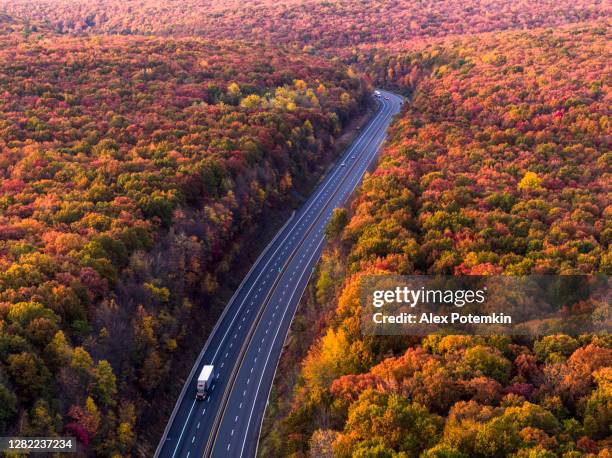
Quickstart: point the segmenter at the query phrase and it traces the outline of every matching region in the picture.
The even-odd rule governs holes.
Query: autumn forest
[[[486,457],[545,458],[612,457],[612,339],[604,335],[552,335],[529,339],[501,336],[430,335],[424,338],[365,336],[360,332],[360,281],[372,273],[474,275],[583,274],[612,273],[612,213],[610,131],[610,6],[603,1],[493,1],[283,0],[279,1],[155,0],[0,0],[0,436],[76,436],[86,456],[151,456],[181,386],[172,375],[189,370],[188,345],[202,345],[232,290],[232,271],[245,271],[252,238],[266,238],[264,227],[281,225],[287,209],[296,206],[333,162],[358,121],[375,108],[374,87],[390,89],[407,97],[378,160],[347,208],[337,209],[327,231],[328,242],[294,319],[271,394],[260,441],[260,456],[482,458]]]

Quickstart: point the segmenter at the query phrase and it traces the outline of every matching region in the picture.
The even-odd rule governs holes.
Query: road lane
[[[157,457],[201,457],[206,447],[215,456],[254,455],[263,412],[280,352],[297,305],[320,253],[324,230],[334,208],[343,205],[359,182],[383,140],[392,116],[399,111],[400,98],[390,93],[383,93],[389,100],[381,99],[381,107],[352,145],[318,187],[311,197],[280,231],[253,266],[230,301],[201,352],[181,394],[156,452]],[[215,364],[215,372],[211,395],[204,401],[195,401],[194,392],[197,375],[204,364]],[[226,449],[221,451],[219,444],[227,442]],[[249,401],[239,399],[250,393]],[[257,356],[253,352],[262,353],[266,356]],[[251,365],[242,363],[252,361]]]

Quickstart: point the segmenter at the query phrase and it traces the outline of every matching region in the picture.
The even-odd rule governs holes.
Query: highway
[[[385,138],[387,128],[400,107],[402,98],[392,93],[380,91],[382,95],[378,110],[301,208],[293,214],[258,258],[231,298],[197,358],[178,399],[154,456],[163,458],[224,457],[254,457],[256,453],[262,420],[282,348],[298,304],[320,256],[324,241],[324,231],[334,208],[344,206],[378,152]],[[205,400],[195,401],[195,388],[198,375],[204,364],[214,364],[214,379],[210,394]]]

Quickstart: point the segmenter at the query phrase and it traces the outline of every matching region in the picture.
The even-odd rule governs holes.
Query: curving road
[[[334,209],[345,204],[377,153],[386,136],[386,130],[395,114],[399,113],[402,97],[381,90],[382,96],[377,112],[300,210],[296,211],[258,258],[230,300],[199,355],[179,397],[154,456],[163,458],[224,457],[255,457],[264,412],[284,342],[298,304],[321,253],[324,240],[324,231]],[[203,401],[195,401],[195,387],[198,374],[204,364],[213,364],[215,368],[211,394]]]

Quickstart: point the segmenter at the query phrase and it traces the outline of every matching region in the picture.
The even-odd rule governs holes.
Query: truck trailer
[[[212,384],[214,367],[213,365],[205,365],[202,369],[199,376],[197,381],[196,392],[196,400],[204,400],[209,391],[211,384]]]

